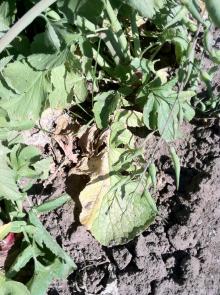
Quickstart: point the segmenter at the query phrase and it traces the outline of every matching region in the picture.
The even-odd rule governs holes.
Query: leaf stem
[[[102,0],[103,3],[106,11],[110,20],[112,29],[114,33],[115,33],[117,37],[125,58],[126,59],[128,59],[130,56],[127,40],[124,33],[121,25],[118,19],[117,18],[116,14],[113,9],[111,5],[109,0]]]
[[[20,34],[27,26],[31,24],[33,20],[57,0],[41,0],[34,6],[13,25],[9,30],[0,40],[0,53]]]
[[[136,21],[137,12],[134,10],[132,11],[131,20],[131,25],[133,38],[134,48],[134,53],[135,57],[140,57],[141,55],[141,46],[140,42],[139,33]]]

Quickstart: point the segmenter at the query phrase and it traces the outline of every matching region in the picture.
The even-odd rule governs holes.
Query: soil
[[[73,197],[73,203],[66,204],[62,208],[41,217],[45,226],[58,242],[71,256],[79,268],[64,281],[54,281],[49,290],[48,295],[92,294],[113,295],[168,295],[179,294],[220,295],[220,187],[219,183],[220,175],[220,119],[197,119],[193,123],[183,126],[182,138],[175,143],[178,154],[181,159],[181,172],[180,187],[177,193],[175,186],[175,174],[173,170],[166,146],[162,143],[156,155],[156,164],[159,169],[158,178],[158,192],[153,196],[156,200],[159,212],[158,216],[153,224],[137,238],[125,245],[109,248],[101,246],[79,222],[80,206],[77,199],[78,194],[88,180],[86,176],[68,176],[68,170],[65,166],[57,173],[55,178],[46,190],[40,200],[33,196],[33,202],[40,202],[45,199],[55,197],[66,190]],[[156,137],[150,139],[156,141]],[[144,140],[140,138],[139,143]]]

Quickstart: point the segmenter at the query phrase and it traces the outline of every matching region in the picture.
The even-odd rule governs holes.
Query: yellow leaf
[[[122,244],[132,239],[148,227],[154,219],[157,212],[155,204],[144,183],[133,179],[130,175],[123,176],[116,168],[118,164],[114,166],[119,160],[124,150],[123,148],[113,148],[109,146],[110,138],[110,130],[105,135],[106,148],[99,154],[89,159],[88,164],[89,170],[93,172],[90,181],[81,193],[79,197],[82,207],[80,218],[81,223],[88,229],[101,244],[105,245]]]

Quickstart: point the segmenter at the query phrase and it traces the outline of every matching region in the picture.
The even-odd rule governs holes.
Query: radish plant
[[[204,115],[219,114],[219,95],[212,91],[212,81],[220,62],[220,52],[215,46],[213,39],[213,28],[220,25],[217,5],[217,1],[159,0],[109,0],[79,1],[27,0],[23,5],[18,1],[10,1],[0,0],[0,151],[0,199],[1,213],[0,239],[4,244],[12,235],[14,239],[11,247],[15,246],[18,239],[21,244],[21,250],[13,262],[2,271],[0,291],[5,294],[10,290],[14,294],[44,295],[52,279],[56,278],[65,279],[76,267],[72,260],[51,237],[41,224],[39,215],[56,208],[71,200],[67,194],[37,206],[32,205],[28,197],[28,192],[36,181],[45,181],[49,176],[52,157],[45,158],[36,147],[24,145],[24,131],[34,129],[43,130],[64,150],[65,162],[74,167],[72,174],[89,174],[90,180],[79,196],[82,207],[80,220],[98,241],[104,246],[124,244],[146,229],[154,220],[157,214],[157,209],[153,196],[157,183],[157,169],[154,163],[154,155],[161,141],[168,145],[172,162],[176,173],[176,185],[178,190],[180,174],[180,160],[174,148],[175,140],[181,137],[181,126],[184,121],[190,121],[199,113]],[[43,111],[49,109],[61,112],[66,109],[72,117],[72,122],[62,121],[56,130],[44,130],[40,124]],[[144,146],[137,147],[135,132],[140,129],[159,137],[158,143],[148,148],[150,156],[146,159],[144,155]],[[28,263],[33,263],[33,270],[25,286],[18,282],[19,273],[23,271]],[[198,94],[198,85],[201,80],[207,86],[208,98],[201,99]],[[212,68],[208,70],[203,69],[202,62],[206,54],[213,62]],[[73,154],[73,141],[75,137],[81,145],[78,154]],[[30,202],[27,209],[25,202]]]

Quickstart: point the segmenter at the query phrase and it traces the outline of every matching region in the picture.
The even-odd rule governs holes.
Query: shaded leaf
[[[150,129],[151,129],[150,126],[150,115],[153,110],[154,105],[155,101],[154,97],[151,93],[148,97],[148,99],[144,107],[143,112],[143,119],[146,126]]]
[[[16,173],[9,167],[8,163],[7,152],[8,152],[6,148],[0,144],[0,163],[1,161],[0,170],[0,198],[3,197],[9,200],[18,200],[22,198],[23,197],[21,193],[19,191],[15,180],[16,178]]]
[[[48,22],[47,21],[46,30],[46,34],[49,40],[56,50],[59,50],[61,46],[61,44],[58,36],[53,26]]]
[[[4,225],[0,226],[0,240],[3,240],[10,232],[14,233],[18,233],[22,232],[23,229],[26,224],[26,222],[24,221],[15,221],[8,223]]]
[[[36,227],[36,229],[34,232],[34,236],[33,236],[37,244],[42,247],[44,245],[53,253],[58,257],[63,260],[63,263],[65,263],[69,270],[69,272],[73,271],[76,267],[73,261],[64,251],[56,242],[46,230],[43,226],[38,218],[33,211],[29,212],[29,217],[30,223]]]
[[[123,1],[139,12],[140,15],[150,18],[152,18],[159,9],[163,8],[166,2],[165,0],[123,0]]]
[[[64,50],[64,51],[53,54],[34,54],[29,56],[28,59],[27,59],[31,66],[35,68],[37,70],[43,71],[44,70],[50,70],[63,64],[65,61],[68,55],[68,50]]]
[[[109,117],[115,110],[117,106],[119,97],[114,91],[107,91],[109,92],[104,92],[95,96],[94,99],[95,103],[93,109],[93,111],[95,118],[96,123],[98,128],[101,129],[107,128],[108,125]]]
[[[36,246],[34,249],[32,245],[28,245],[21,253],[20,252],[12,264],[7,272],[7,277],[9,278],[13,278],[28,262],[33,258],[33,254],[36,257],[42,253]]]

